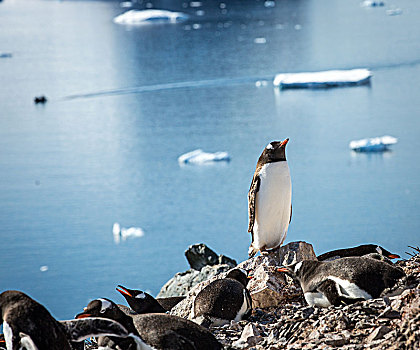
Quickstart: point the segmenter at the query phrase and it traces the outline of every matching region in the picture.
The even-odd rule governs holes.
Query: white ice
[[[186,153],[178,157],[178,162],[182,164],[202,164],[210,162],[221,161],[230,161],[230,155],[226,152],[207,153],[200,149],[198,149],[193,151]]]
[[[155,23],[176,23],[182,21],[188,20],[188,15],[180,12],[176,12],[164,10],[150,9],[146,10],[130,10],[114,18],[114,22],[118,24],[131,25],[137,25]]]
[[[119,243],[121,239],[124,241],[128,238],[131,237],[140,237],[144,236],[144,231],[140,228],[138,227],[122,228],[119,223],[114,223],[113,228],[113,234],[115,243]]]
[[[273,82],[274,86],[282,88],[322,88],[335,86],[354,85],[359,85],[369,83],[372,73],[367,69],[353,69],[351,70],[334,70],[317,72],[297,73],[280,74],[276,75]]]
[[[389,146],[397,143],[398,139],[394,137],[390,136],[381,136],[383,137],[365,138],[367,139],[354,140],[350,142],[349,147],[353,150],[357,152],[379,152],[384,151],[389,149]]]
[[[366,0],[361,3],[362,8],[363,7],[383,7],[385,5],[384,1],[378,1]]]

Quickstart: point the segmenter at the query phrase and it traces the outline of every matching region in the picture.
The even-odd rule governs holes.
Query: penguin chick
[[[198,293],[193,302],[192,311],[190,317],[191,320],[206,327],[222,325],[228,323],[232,320],[238,321],[242,319],[246,319],[251,314],[252,308],[252,300],[249,292],[246,288],[248,281],[247,274],[244,270],[235,268],[228,273],[225,278],[213,281]]]
[[[284,267],[278,268],[277,270],[288,274],[298,280],[304,293],[305,300],[311,306],[327,307],[331,305],[338,306],[344,304],[348,304],[363,300],[379,297],[383,290],[392,286],[401,278],[405,275],[403,271],[385,262],[371,258],[359,257],[347,257],[331,261],[323,262],[318,261],[306,260]]]
[[[292,214],[292,206],[291,202],[292,188],[291,179],[288,164],[286,158],[285,148],[289,140],[288,138],[283,141],[274,141],[268,144],[263,151],[258,160],[256,168],[248,194],[248,206],[249,222],[248,231],[252,236],[252,242],[248,251],[249,257],[255,256],[258,251],[264,252],[279,247],[285,240]]]

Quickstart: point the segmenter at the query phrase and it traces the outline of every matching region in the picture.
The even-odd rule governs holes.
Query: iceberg
[[[350,142],[349,147],[353,150],[357,152],[382,152],[388,150],[390,145],[396,144],[399,140],[397,138],[390,136],[381,136],[383,137],[368,138],[359,140],[355,140]]]
[[[198,149],[193,151],[186,153],[178,157],[178,162],[181,164],[202,164],[211,162],[224,161],[230,161],[230,155],[226,152],[207,153],[200,149]]]
[[[130,10],[114,18],[114,23],[128,25],[138,25],[154,23],[175,23],[187,20],[188,19],[188,15],[180,12],[176,12],[164,10],[150,9],[145,10]]]
[[[120,227],[119,223],[114,223],[112,231],[113,231],[114,241],[118,244],[122,238],[123,242],[124,241],[129,237],[140,237],[144,236],[144,231],[140,228],[137,227],[123,228]]]
[[[277,74],[274,79],[273,83],[275,87],[284,88],[323,88],[354,85],[360,85],[369,83],[372,73],[367,69],[353,69],[351,70],[335,70],[316,72],[299,73]]]

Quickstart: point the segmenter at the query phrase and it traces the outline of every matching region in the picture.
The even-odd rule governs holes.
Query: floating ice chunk
[[[48,266],[44,265],[45,266],[41,266],[40,269],[41,272],[45,272],[48,271]]]
[[[133,6],[133,3],[130,1],[124,1],[120,3],[120,7],[123,8],[129,8]]]
[[[390,136],[381,136],[383,137],[368,138],[359,140],[355,140],[350,142],[349,147],[353,150],[357,152],[380,152],[388,150],[390,145],[396,144],[399,140],[397,138]]]
[[[258,37],[260,38],[255,38],[254,41],[254,43],[259,44],[265,44],[267,42],[266,38],[262,37]]]
[[[392,9],[386,10],[386,14],[390,16],[394,16],[403,14],[402,13],[402,10],[399,8],[394,8]]]
[[[267,8],[270,8],[275,7],[275,1],[272,1],[268,0],[264,2],[264,6]]]
[[[118,244],[122,238],[123,241],[130,237],[140,237],[144,236],[144,231],[140,228],[137,227],[123,228],[120,227],[119,223],[114,223],[113,228],[113,230],[114,242]]]
[[[376,1],[370,0],[366,0],[361,3],[361,6],[366,7],[381,7],[385,6],[385,5],[384,1]]]
[[[230,155],[226,152],[207,153],[200,149],[198,149],[193,151],[186,153],[182,155],[177,159],[180,164],[202,164],[210,162],[225,161],[230,161]]]
[[[147,10],[130,10],[114,18],[114,22],[118,24],[133,25],[137,25],[155,23],[175,23],[187,20],[189,15],[181,12],[174,12],[165,10],[149,9]]]
[[[360,85],[369,83],[372,73],[367,69],[354,69],[352,70],[334,70],[317,72],[299,73],[280,74],[276,75],[273,82],[274,86],[282,88],[322,88],[339,86]]]
[[[189,4],[191,8],[195,8],[200,7],[202,6],[202,2],[198,1],[191,1],[193,2],[189,2],[191,3]]]

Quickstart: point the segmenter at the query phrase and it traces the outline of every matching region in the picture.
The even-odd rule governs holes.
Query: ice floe
[[[119,243],[122,239],[124,242],[127,238],[132,237],[140,237],[144,236],[144,231],[140,228],[138,227],[122,228],[119,223],[114,223],[112,231],[113,231],[114,241],[115,243]]]
[[[123,8],[131,8],[133,5],[134,4],[130,1],[124,1],[120,3],[120,7]]]
[[[370,0],[366,0],[361,3],[361,6],[366,7],[381,7],[385,6],[385,5],[384,1],[376,1]]]
[[[199,149],[186,153],[178,157],[178,162],[181,164],[203,164],[212,162],[223,161],[230,161],[230,157],[227,152],[223,152],[207,153],[200,149]]]
[[[401,15],[402,13],[402,9],[398,8],[391,8],[393,9],[386,10],[386,14],[390,16],[394,16]]]
[[[360,85],[369,83],[372,73],[367,69],[354,69],[350,70],[334,70],[317,72],[297,73],[277,74],[273,82],[274,86],[282,88],[321,88],[354,85]]]
[[[184,13],[180,12],[176,12],[164,10],[152,9],[148,9],[146,10],[130,10],[114,18],[114,22],[118,24],[131,25],[137,25],[155,23],[175,23],[184,21],[188,19],[188,15]]]
[[[362,139],[358,140],[351,141],[349,144],[349,148],[357,152],[380,152],[388,150],[390,145],[396,144],[399,140],[397,138],[390,136],[381,136],[383,137],[378,137]]]

